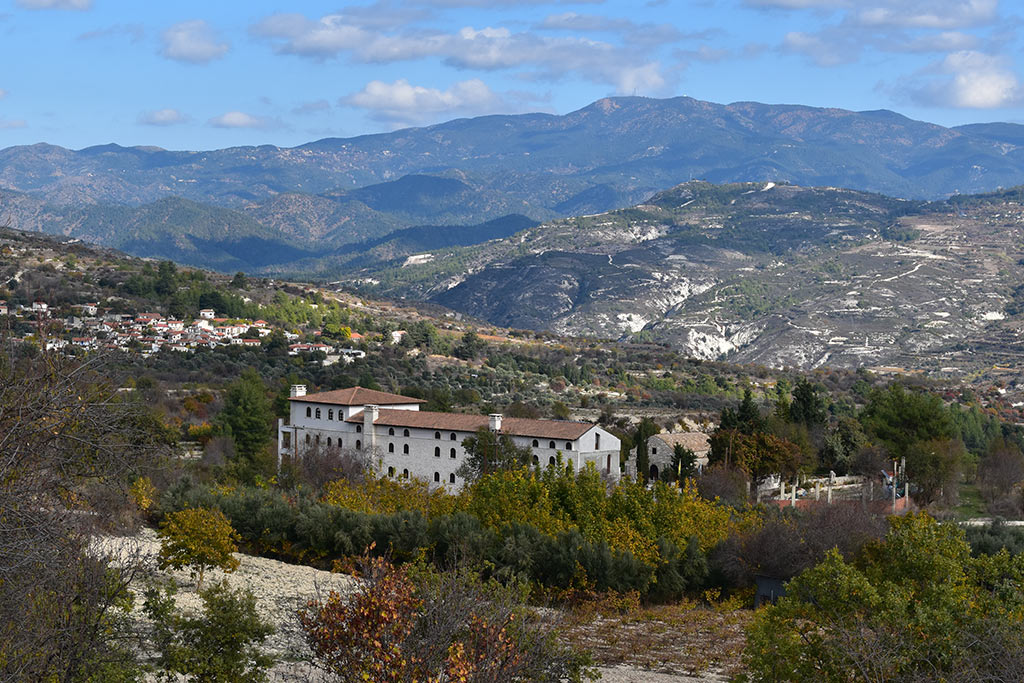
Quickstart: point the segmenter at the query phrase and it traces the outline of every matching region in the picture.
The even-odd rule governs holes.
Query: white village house
[[[334,447],[367,452],[380,474],[393,477],[416,478],[457,490],[464,483],[457,473],[466,456],[461,441],[483,428],[509,435],[517,445],[532,448],[535,464],[545,465],[555,463],[560,452],[563,462],[577,472],[592,462],[597,470],[617,481],[619,474],[620,440],[599,426],[583,422],[506,418],[499,414],[479,415],[420,411],[421,400],[359,387],[309,394],[304,385],[292,385],[290,401],[290,420],[278,422],[278,463],[286,458],[301,457],[304,449]]]

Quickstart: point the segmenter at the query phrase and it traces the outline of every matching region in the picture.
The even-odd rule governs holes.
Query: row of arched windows
[[[315,419],[322,419],[322,411],[319,407],[314,410],[311,406],[306,406],[306,417],[310,418],[315,416]],[[334,409],[327,409],[327,420],[334,421]],[[342,411],[338,410],[338,415],[339,421],[342,417]]]
[[[389,478],[394,478],[396,474],[396,469],[393,467],[389,467],[387,473]],[[438,484],[441,480],[441,473],[435,471],[433,477],[433,481]],[[409,471],[407,468],[402,470],[401,478],[406,479],[410,479]],[[448,479],[449,483],[453,484],[456,483],[456,476],[454,473],[450,473]]]
[[[395,453],[395,443],[388,443],[388,453]],[[403,448],[403,454],[408,455],[410,452],[409,445],[404,443]]]
[[[441,447],[435,447],[434,452],[434,457],[439,458],[441,457]],[[455,448],[451,448],[449,452],[449,457],[453,459],[457,457],[457,453]]]
[[[557,447],[555,440],[550,440],[547,447],[550,449],[554,449]],[[564,445],[564,450],[572,450],[572,442],[566,441]],[[539,440],[535,439],[532,442],[532,447],[539,448],[540,444]]]
[[[305,442],[308,446],[312,443],[319,445],[321,441],[320,434],[312,435],[310,433],[306,433],[305,438]],[[327,437],[326,442],[326,447],[331,447],[334,445],[332,437]],[[355,445],[355,450],[361,450],[361,440],[356,440]],[[343,448],[342,438],[338,438],[336,444],[338,448]],[[408,447],[406,447],[406,453],[408,453]]]

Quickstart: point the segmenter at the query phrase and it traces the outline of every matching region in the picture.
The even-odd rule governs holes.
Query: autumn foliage
[[[190,566],[193,576],[198,576],[197,587],[201,587],[204,573],[209,568],[220,568],[228,572],[234,571],[240,563],[232,554],[237,551],[239,537],[221,510],[199,508],[181,510],[169,513],[160,528],[161,546],[158,558],[161,568],[170,567],[177,569]]]
[[[414,582],[407,567],[394,567],[386,559],[363,557],[362,587],[349,597],[331,591],[325,600],[311,600],[299,613],[300,623],[317,665],[342,683],[418,681],[429,682],[510,681],[579,681],[593,676],[586,657],[558,643],[554,623],[542,623],[519,602],[515,589],[481,582],[475,575],[462,571],[426,575]]]

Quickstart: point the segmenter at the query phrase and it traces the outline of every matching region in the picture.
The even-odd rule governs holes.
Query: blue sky
[[[0,146],[46,142],[76,148],[111,142],[179,149],[207,149],[249,144],[295,145],[323,137],[357,135],[481,114],[537,111],[567,113],[608,95],[687,96],[723,103],[750,100],[865,110],[885,108],[945,125],[994,120],[1024,121],[1024,65],[1017,3],[995,0],[734,0],[706,1],[380,0],[368,3],[194,0],[4,0],[0,5]]]

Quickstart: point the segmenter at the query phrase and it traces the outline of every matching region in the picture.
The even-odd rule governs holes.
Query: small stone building
[[[695,453],[697,457],[696,465],[699,472],[707,464],[710,447],[708,434],[700,432],[684,432],[680,433],[662,433],[651,436],[648,440],[648,455],[650,470],[649,475],[650,479],[657,479],[662,471],[666,468],[671,467],[675,445],[679,444]]]

